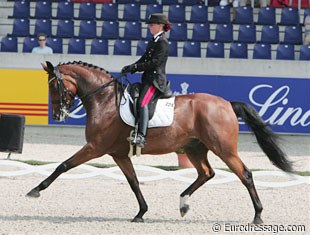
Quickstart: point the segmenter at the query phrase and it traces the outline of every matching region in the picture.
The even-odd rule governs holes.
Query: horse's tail
[[[278,137],[268,126],[262,119],[257,112],[253,107],[245,103],[239,102],[231,102],[232,107],[237,117],[241,117],[246,124],[251,128],[255,135],[259,145],[264,152],[268,157],[272,163],[280,169],[286,172],[293,172],[292,163],[287,158],[285,153],[279,148],[277,141]]]

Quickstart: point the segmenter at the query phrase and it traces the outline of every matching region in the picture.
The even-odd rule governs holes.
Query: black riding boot
[[[148,105],[146,105],[142,108],[140,108],[139,118],[138,133],[136,143],[139,147],[144,148],[144,146],[146,143],[146,136],[148,125],[149,118],[149,114]]]

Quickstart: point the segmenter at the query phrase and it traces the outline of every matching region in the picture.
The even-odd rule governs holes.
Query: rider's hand
[[[137,71],[137,65],[135,64],[131,64],[133,65],[128,65],[123,67],[121,72],[124,74],[129,72],[133,74],[134,73]]]

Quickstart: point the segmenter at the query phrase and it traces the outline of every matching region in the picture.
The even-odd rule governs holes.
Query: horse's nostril
[[[53,115],[53,119],[56,120],[60,119],[59,118],[59,114],[58,113],[54,113]]]

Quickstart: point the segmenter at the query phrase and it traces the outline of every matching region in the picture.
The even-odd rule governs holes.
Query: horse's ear
[[[53,72],[54,71],[54,67],[51,62],[47,61],[46,62],[47,66],[49,70],[49,71]]]
[[[42,68],[47,72],[48,72],[48,69],[46,64],[42,63],[41,64]]]
[[[41,64],[43,68],[47,73],[52,74],[54,73],[54,68],[52,64],[48,61],[46,61],[46,64],[42,63]]]

